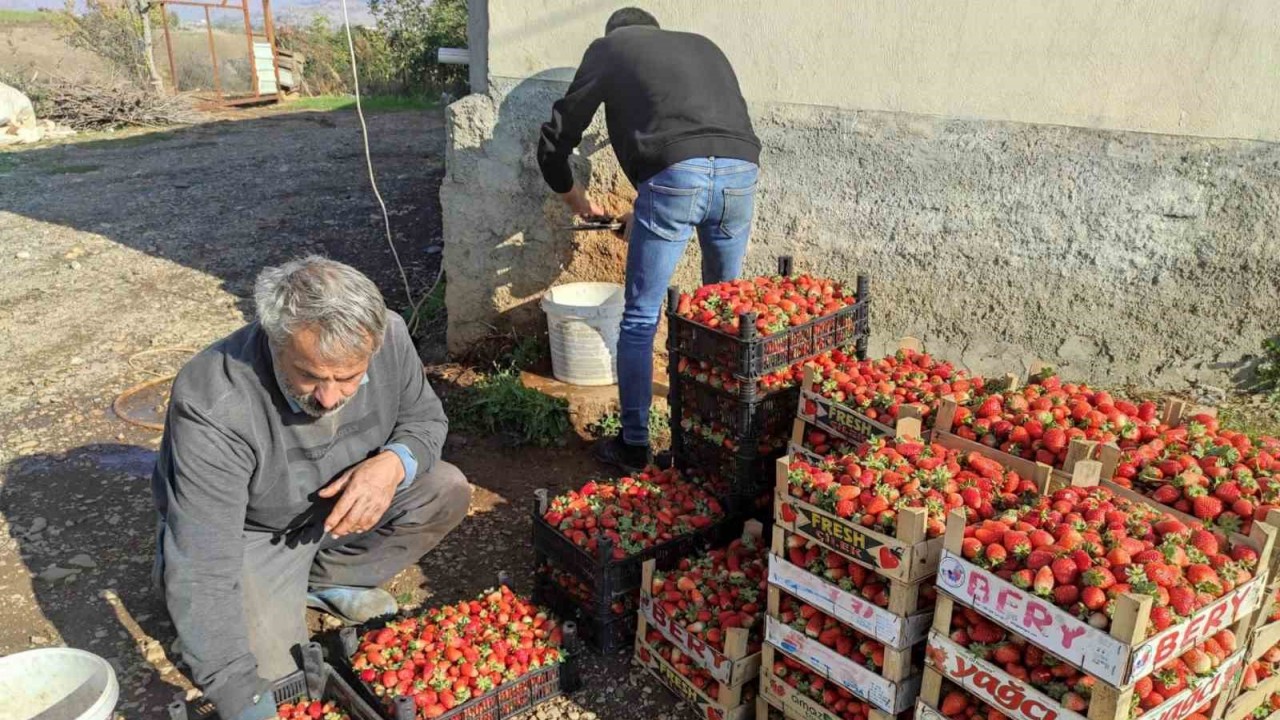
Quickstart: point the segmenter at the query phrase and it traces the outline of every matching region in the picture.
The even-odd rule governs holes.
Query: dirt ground
[[[111,406],[121,391],[174,371],[188,355],[244,323],[253,277],[261,266],[315,251],[353,264],[374,277],[394,307],[404,307],[404,291],[382,234],[380,214],[368,188],[355,113],[272,110],[167,131],[102,135],[0,154],[0,545],[0,656],[35,647],[66,645],[88,649],[112,661],[121,680],[120,716],[160,719],[175,693],[190,689],[172,652],[173,629],[148,585],[155,523],[148,478],[160,433],[122,421]],[[394,581],[391,590],[407,602],[447,602],[468,597],[493,584],[500,569],[510,571],[519,591],[531,590],[532,554],[527,542],[532,491],[540,486],[560,491],[599,471],[581,447],[514,451],[491,440],[453,434],[444,453],[478,486],[471,516],[443,545]],[[382,113],[369,117],[372,156],[391,213],[394,237],[415,294],[434,279],[441,247],[437,189],[443,173],[444,132],[439,111]],[[673,700],[623,657],[586,659],[584,690],[529,714],[540,718],[664,718],[677,712]],[[152,416],[161,395],[150,391],[122,408],[127,415]],[[427,360],[440,360],[444,342],[437,335],[421,347]]]

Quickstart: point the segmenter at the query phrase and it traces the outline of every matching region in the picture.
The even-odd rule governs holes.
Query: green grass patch
[[[448,415],[452,427],[464,433],[502,437],[512,445],[533,445],[544,447],[563,444],[570,430],[567,402],[526,387],[521,382],[519,369],[507,368],[483,377],[470,386],[450,397]]]
[[[51,22],[51,13],[31,10],[0,9],[0,26],[5,25],[34,24]]]
[[[438,106],[438,101],[418,96],[369,96],[360,98],[361,106],[366,111],[382,112],[432,109]],[[290,102],[283,107],[287,109],[300,110],[328,111],[354,109],[356,105],[355,96],[317,96],[302,98]]]

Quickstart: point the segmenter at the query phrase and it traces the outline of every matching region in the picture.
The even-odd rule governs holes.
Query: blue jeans
[[[742,160],[718,158],[694,158],[674,164],[639,185],[630,235],[626,271],[625,304],[618,342],[617,364],[623,441],[631,445],[648,445],[648,418],[652,397],[653,343],[667,289],[690,236],[696,228],[702,253],[702,283],[709,284],[737,278],[740,274],[752,222],[758,166]]]

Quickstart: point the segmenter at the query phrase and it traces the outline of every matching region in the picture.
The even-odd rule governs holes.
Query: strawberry
[[[1052,596],[1055,604],[1064,607],[1074,604],[1080,598],[1080,588],[1074,585],[1059,585],[1054,587]]]
[[[1071,584],[1077,581],[1080,572],[1076,563],[1069,558],[1061,557],[1052,562],[1050,566],[1055,582],[1059,584]]]
[[[1045,597],[1049,597],[1054,586],[1055,576],[1049,567],[1042,567],[1036,574],[1033,583],[1033,592],[1038,595]]]
[[[1107,598],[1103,589],[1096,586],[1090,586],[1084,588],[1081,592],[1081,600],[1087,609],[1092,611],[1101,609],[1105,607],[1107,603]]]
[[[1198,518],[1204,520],[1211,520],[1219,516],[1223,510],[1223,506],[1222,501],[1215,497],[1211,496],[1200,496],[1192,499],[1191,504],[1191,510],[1193,515]]]

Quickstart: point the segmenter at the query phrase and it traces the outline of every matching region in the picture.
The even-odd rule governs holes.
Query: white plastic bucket
[[[553,287],[542,297],[541,306],[547,316],[554,378],[569,384],[587,386],[611,385],[616,383],[616,347],[624,304],[624,289],[621,285],[605,282],[580,282]]]
[[[86,651],[70,648],[43,648],[16,653],[0,659],[0,720],[27,720],[38,717],[42,720],[110,720],[119,696],[119,688],[114,669],[104,659]]]

